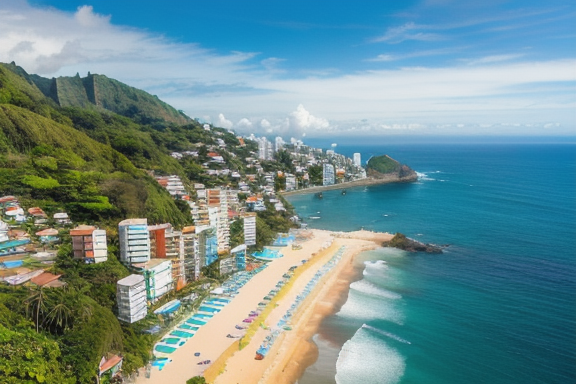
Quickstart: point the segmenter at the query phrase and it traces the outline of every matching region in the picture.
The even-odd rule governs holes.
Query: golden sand
[[[385,240],[390,240],[393,235],[364,231],[340,233],[318,230],[312,230],[315,236],[302,244],[302,250],[293,250],[289,247],[281,249],[284,257],[270,262],[268,267],[256,275],[239,291],[238,295],[205,325],[183,346],[170,355],[172,361],[161,371],[154,367],[148,380],[141,374],[136,383],[140,384],[161,383],[185,384],[186,380],[194,376],[201,375],[206,371],[209,382],[216,384],[294,383],[308,366],[317,359],[317,348],[311,340],[323,318],[336,312],[346,300],[348,289],[351,282],[358,278],[353,267],[354,256],[363,251],[377,247]],[[340,262],[318,281],[315,287],[301,304],[292,319],[292,330],[283,332],[264,359],[259,361],[254,359],[257,349],[270,331],[259,328],[247,346],[241,350],[237,350],[238,340],[226,337],[227,334],[238,334],[235,324],[240,324],[269,291],[273,289],[290,267],[301,264],[302,260],[310,260],[309,265],[293,283],[264,321],[267,326],[274,326],[286,312],[311,278],[334,254],[344,244],[346,249]],[[210,368],[197,362],[211,359],[215,366]],[[322,251],[323,246],[330,242],[334,242],[329,249]],[[194,356],[194,352],[201,352],[199,357]]]

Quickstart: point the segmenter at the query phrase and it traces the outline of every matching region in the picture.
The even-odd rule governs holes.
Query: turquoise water
[[[298,384],[405,383],[575,383],[576,376],[576,146],[572,145],[434,145],[338,148],[338,152],[350,155],[359,149],[365,160],[372,154],[386,153],[410,166],[423,175],[418,183],[375,186],[348,189],[345,196],[338,191],[327,191],[321,200],[309,194],[288,198],[302,217],[320,217],[308,220],[310,227],[337,230],[365,229],[403,233],[420,241],[450,245],[442,255],[410,254],[393,249],[382,249],[365,253],[357,260],[363,271],[362,278],[351,285],[348,299],[338,314],[325,319],[315,339],[320,349],[320,359],[306,371]]]
[[[204,306],[200,306],[199,309],[199,311],[210,312],[215,313],[220,311],[220,309]]]

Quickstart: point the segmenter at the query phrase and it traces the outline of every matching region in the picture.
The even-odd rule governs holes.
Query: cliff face
[[[387,155],[385,155],[372,157],[368,162],[366,168],[367,176],[376,179],[405,182],[415,181],[417,178],[416,172],[406,165],[401,164]]]
[[[132,87],[103,75],[89,74],[83,79],[78,75],[71,77],[61,77],[49,79],[33,74],[28,74],[21,68],[14,65],[8,65],[12,71],[24,77],[29,83],[34,85],[47,97],[51,99],[61,107],[102,108],[130,118],[136,118],[139,122],[146,124],[161,120],[178,124],[189,124],[192,120],[156,97],[146,92]]]

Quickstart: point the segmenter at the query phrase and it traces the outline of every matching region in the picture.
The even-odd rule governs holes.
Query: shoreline
[[[313,338],[317,333],[324,319],[337,313],[347,301],[351,284],[362,278],[361,269],[355,265],[357,256],[361,253],[376,248],[377,244],[360,249],[351,255],[345,264],[341,266],[340,270],[334,271],[335,276],[331,278],[327,291],[319,293],[314,303],[310,305],[309,311],[311,311],[303,328],[299,330],[301,334],[293,341],[290,354],[285,355],[281,361],[273,363],[270,374],[261,381],[261,383],[288,384],[296,383],[302,376],[307,369],[317,361],[319,354],[318,348]]]
[[[290,196],[304,194],[321,192],[329,190],[337,190],[356,187],[385,184],[396,183],[407,183],[417,181],[418,177],[414,175],[400,178],[394,174],[380,178],[376,178],[368,177],[364,179],[356,180],[332,185],[322,186],[316,186],[290,191],[283,191],[279,194],[283,196]]]
[[[254,384],[270,384],[295,383],[307,367],[317,360],[318,350],[312,339],[324,318],[338,311],[346,301],[350,284],[359,276],[354,264],[357,255],[366,250],[378,248],[384,240],[394,235],[363,230],[352,232],[335,232],[313,229],[314,237],[302,243],[302,250],[283,249],[284,256],[269,263],[268,267],[254,277],[239,291],[238,295],[206,324],[202,326],[192,338],[170,355],[171,362],[160,371],[156,368],[152,369],[151,378],[145,378],[142,371],[135,383],[139,384],[168,383],[183,384],[193,376],[204,375],[211,384],[231,383]],[[270,291],[288,270],[293,265],[303,265],[304,269],[263,322],[267,329],[259,328],[244,349],[238,350],[238,339],[226,338],[227,334],[239,332],[235,328],[261,300],[263,295]],[[342,245],[346,247],[340,260],[320,278],[295,312],[291,322],[292,330],[282,332],[264,359],[259,361],[254,359],[256,351],[264,339],[290,307],[311,279],[334,255]],[[212,359],[212,365],[197,365],[201,360]],[[304,265],[302,260],[310,260]],[[194,356],[198,351],[202,355]]]
[[[213,384],[224,384],[235,382],[245,384],[291,384],[297,382],[307,368],[318,359],[318,349],[312,338],[317,332],[324,318],[337,312],[347,300],[350,284],[362,277],[355,263],[356,258],[360,253],[379,247],[383,239],[388,239],[393,235],[366,231],[346,232],[334,232],[315,230],[327,233],[334,239],[333,250],[323,257],[326,261],[340,246],[347,246],[342,259],[325,275],[320,280],[294,316],[292,323],[292,330],[281,335],[264,360],[258,361],[254,360],[255,350],[267,334],[262,329],[255,336],[250,345],[228,357],[225,367]],[[275,312],[282,313],[291,303],[288,294]],[[272,314],[266,325],[271,326],[278,317]],[[303,286],[308,282],[305,276],[300,276],[298,283]],[[291,291],[294,297],[299,291],[296,284]]]

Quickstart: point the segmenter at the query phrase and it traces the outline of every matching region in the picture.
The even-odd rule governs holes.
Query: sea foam
[[[355,384],[359,383],[368,384],[380,384],[397,383],[403,375],[406,367],[405,358],[395,349],[382,340],[370,334],[370,332],[362,327],[356,331],[353,337],[344,344],[338,358],[336,365],[336,374],[335,379],[337,384]]]
[[[403,298],[400,294],[381,288],[365,280],[361,280],[355,282],[350,285],[350,288],[354,290],[365,294],[391,299],[397,300]]]
[[[407,344],[411,344],[411,342],[400,337],[392,333],[384,331],[369,325],[363,323],[362,328],[363,328],[379,334],[395,340],[402,343]]]

